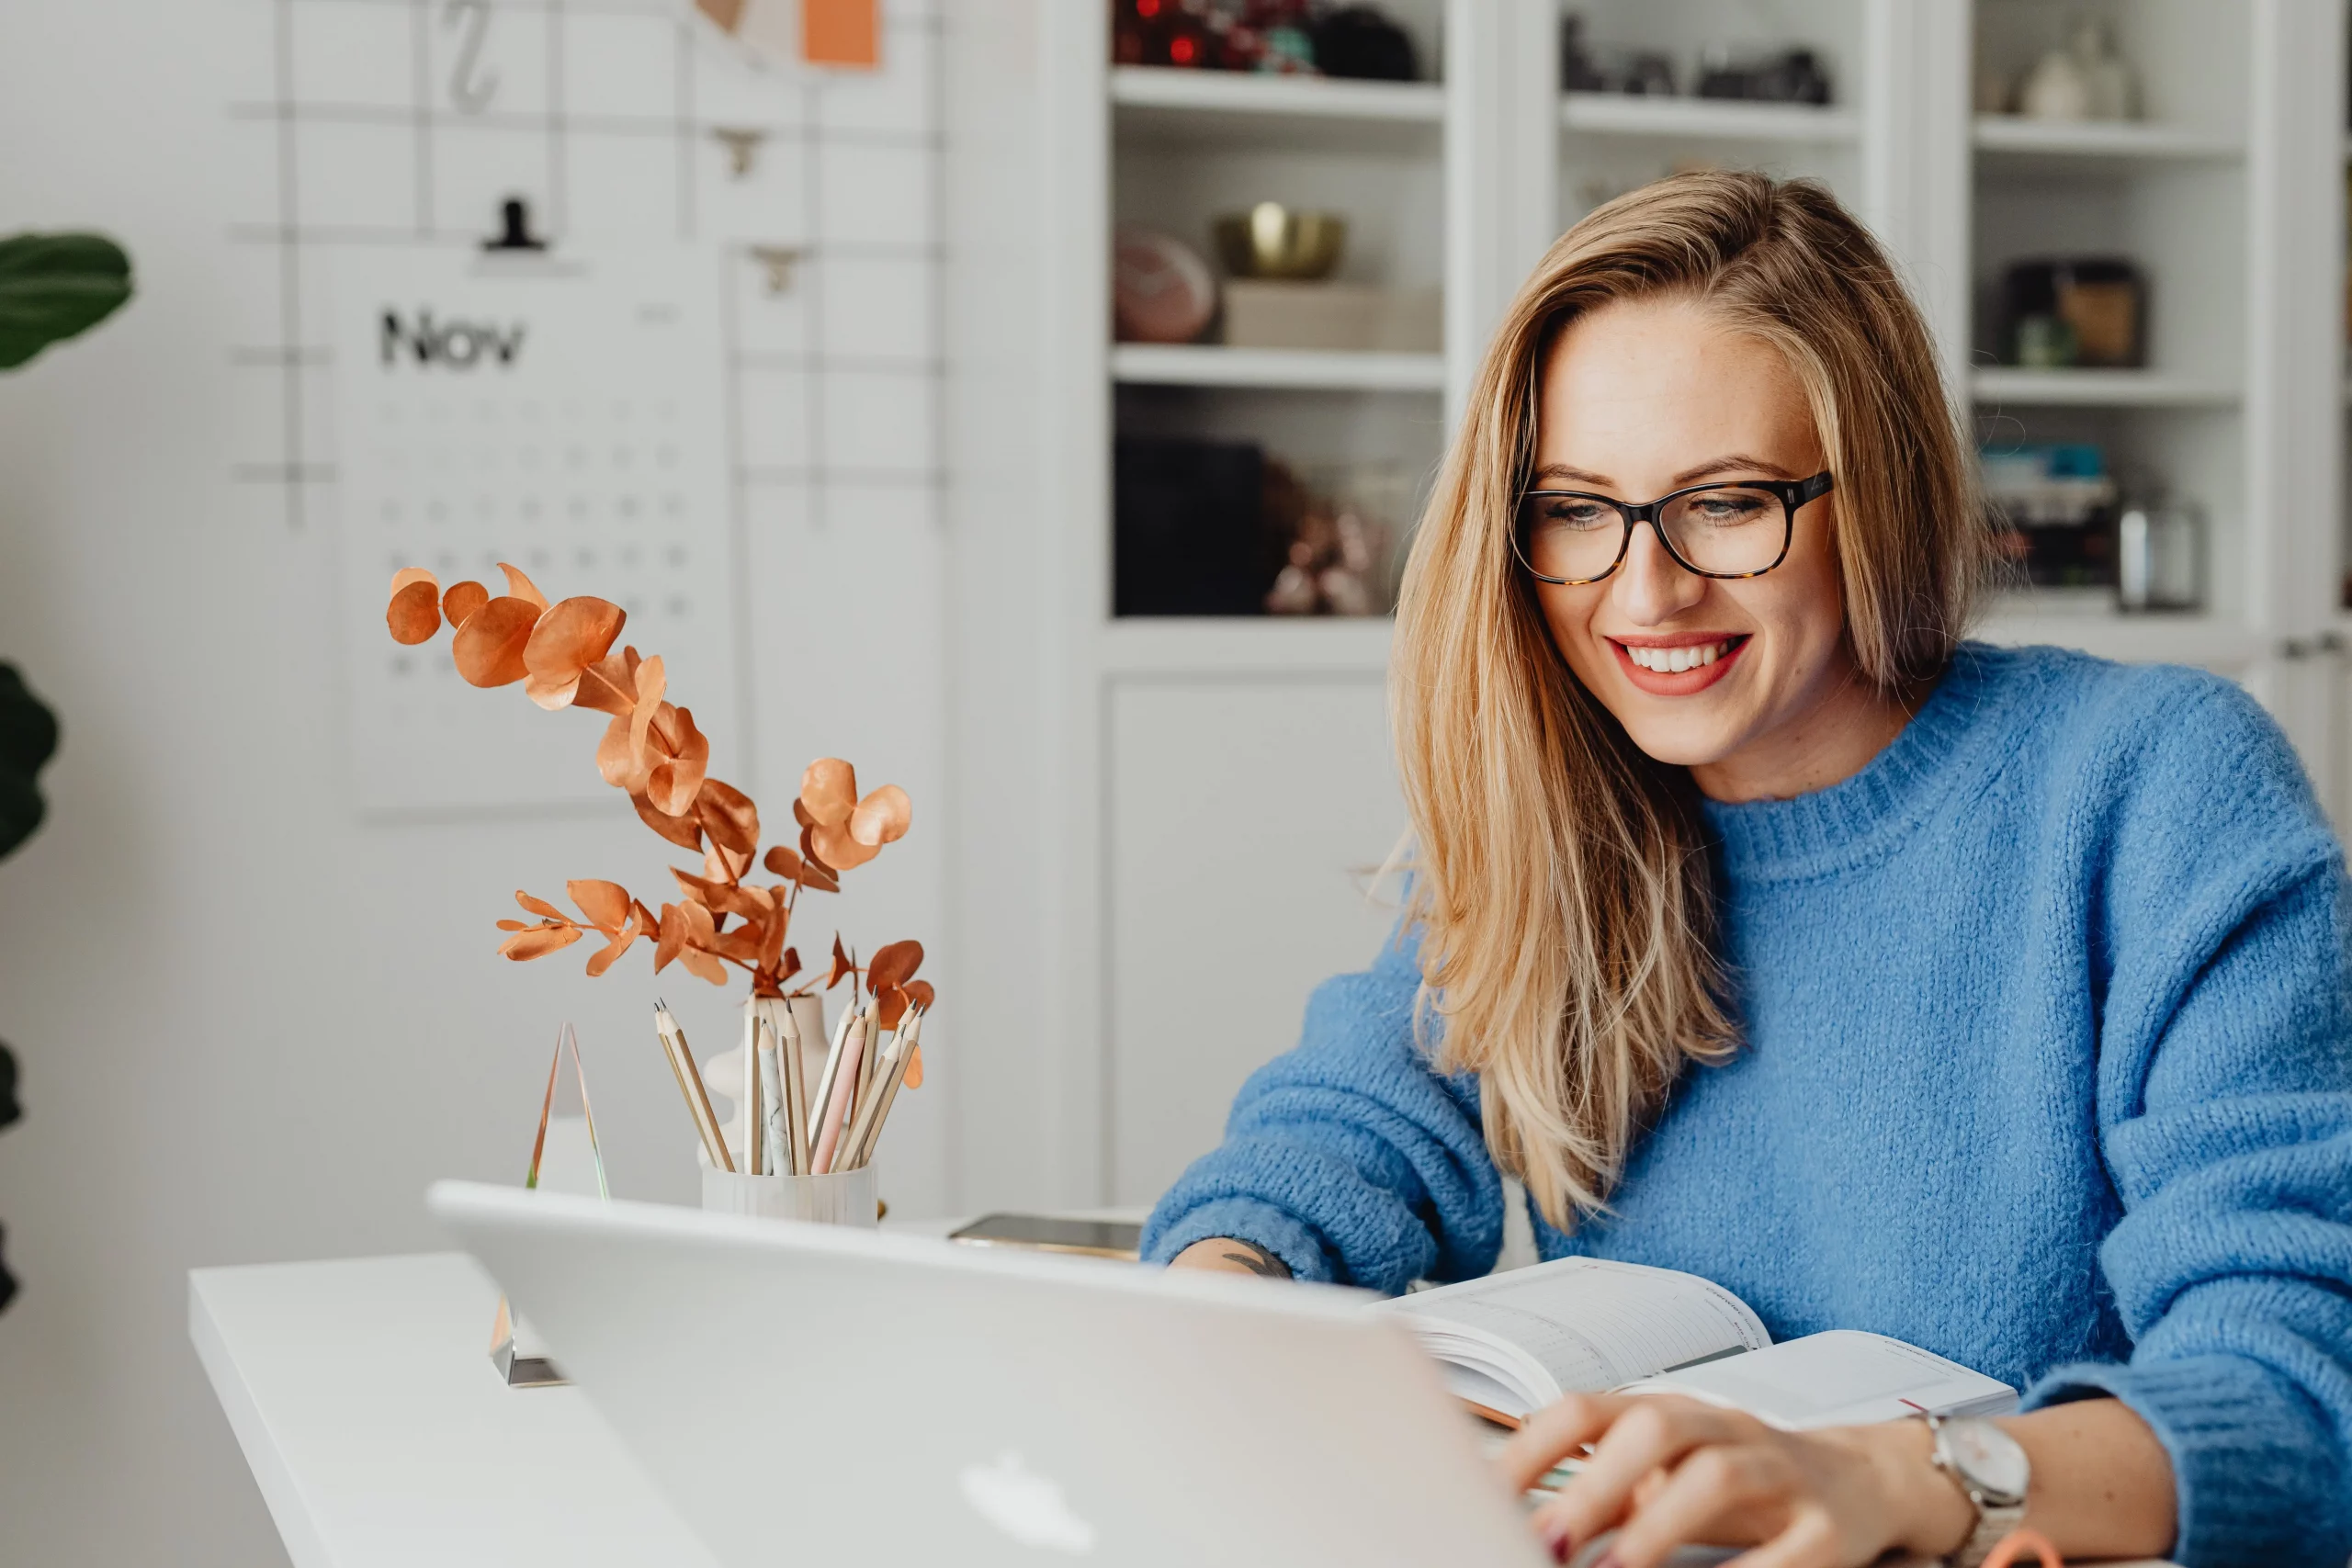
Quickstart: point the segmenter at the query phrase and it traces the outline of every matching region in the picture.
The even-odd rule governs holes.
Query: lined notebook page
[[[1759,1348],[1771,1343],[1759,1320],[1736,1295],[1709,1280],[1679,1271],[1582,1258],[1561,1260],[1415,1294],[1391,1303],[1391,1310],[1499,1338],[1522,1349],[1545,1368],[1563,1392],[1600,1392],[1668,1370],[1730,1351]]]

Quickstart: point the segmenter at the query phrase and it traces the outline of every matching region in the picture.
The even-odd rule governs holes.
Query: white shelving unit
[[[1216,1134],[1239,1077],[1293,1040],[1308,986],[1369,958],[1390,916],[1363,901],[1351,874],[1380,863],[1402,825],[1385,734],[1387,622],[1114,618],[1110,444],[1120,430],[1254,439],[1281,455],[1435,465],[1496,316],[1549,241],[1603,199],[1693,162],[1819,178],[1877,230],[1911,280],[1942,349],[1949,379],[1991,439],[2092,442],[2203,504],[2211,519],[2208,605],[2196,615],[2122,616],[2098,591],[2032,591],[1995,606],[1979,635],[2206,665],[2245,682],[2282,719],[2330,800],[2352,773],[2343,666],[2327,639],[2352,646],[2352,615],[2337,608],[2352,531],[2341,478],[2352,400],[2344,365],[2346,0],[1392,0],[1443,82],[1370,85],[1110,67],[1104,6],[1057,0],[968,0],[991,36],[1035,39],[1026,74],[993,52],[965,79],[975,127],[1029,126],[1017,174],[952,183],[973,268],[955,278],[975,346],[950,371],[967,457],[951,494],[967,675],[990,717],[966,729],[962,772],[989,781],[989,810],[1032,812],[1044,858],[1002,853],[994,816],[967,823],[955,882],[970,889],[966,945],[1004,995],[987,1024],[1020,1043],[1018,1072],[987,1080],[969,1139],[996,1163],[963,1193],[967,1203],[1146,1201]],[[1105,243],[1116,221],[1148,222],[1206,247],[1209,218],[1263,197],[1344,211],[1352,226],[1344,276],[1444,290],[1444,348],[1435,355],[1329,355],[1110,343]],[[2145,368],[2041,372],[2001,366],[1991,305],[2003,269],[2027,256],[2129,255],[2150,278]],[[1557,25],[1569,7],[1596,48],[1663,50],[1686,72],[1708,47],[1811,46],[1836,88],[1827,107],[1562,94]],[[2012,76],[2049,45],[2064,11],[2106,18],[2144,85],[2145,120],[2053,126],[1977,110],[1972,71]],[[991,631],[1011,616],[1037,628],[1017,654]]]

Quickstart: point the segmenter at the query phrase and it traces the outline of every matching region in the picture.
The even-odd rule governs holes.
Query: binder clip
[[[567,1022],[560,1031],[525,1185],[526,1189],[569,1191],[610,1200],[573,1027]],[[545,1344],[514,1309],[502,1291],[497,1306],[489,1357],[503,1382],[516,1388],[562,1386],[568,1382],[551,1359]],[[561,1066],[567,1050],[571,1056],[579,1103],[578,1114],[557,1112],[556,1101]]]

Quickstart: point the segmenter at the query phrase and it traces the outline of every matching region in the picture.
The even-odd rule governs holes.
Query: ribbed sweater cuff
[[[2280,1397],[2256,1365],[2234,1356],[2205,1356],[2133,1365],[2084,1364],[2057,1368],[2034,1385],[2021,1403],[2029,1410],[2089,1397],[2114,1396],[2148,1424],[2171,1460],[2177,1492],[2177,1538],[2170,1557],[2187,1568],[2223,1568],[2232,1564],[2342,1563],[2341,1519],[2312,1517],[2312,1455],[2294,1420],[2281,1420]]]
[[[1143,1260],[1164,1265],[1192,1245],[1211,1238],[1228,1237],[1255,1244],[1282,1259],[1296,1279],[1329,1283],[1337,1276],[1315,1232],[1286,1211],[1252,1198],[1228,1197],[1209,1201],[1182,1213],[1151,1237]]]

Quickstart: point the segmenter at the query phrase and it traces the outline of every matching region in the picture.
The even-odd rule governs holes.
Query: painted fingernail
[[[1566,1563],[1574,1554],[1576,1543],[1573,1534],[1562,1521],[1548,1521],[1544,1529],[1544,1541],[1555,1563]]]

